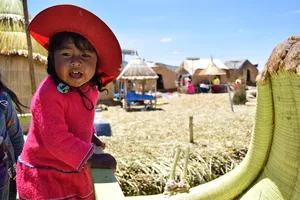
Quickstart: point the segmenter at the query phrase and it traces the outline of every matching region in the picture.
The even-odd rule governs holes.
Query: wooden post
[[[118,94],[119,94],[119,97],[121,97],[121,91],[120,93],[121,83],[118,79],[116,82]]]
[[[142,82],[142,93],[144,96],[145,92],[145,79],[143,79]]]
[[[31,84],[31,88],[32,96],[35,93],[36,89],[35,75],[34,71],[33,60],[32,49],[31,38],[28,29],[29,19],[28,15],[27,0],[22,0],[23,4],[24,19],[25,29],[27,39],[28,53],[28,59],[29,69]]]
[[[227,89],[229,97],[230,104],[232,112],[234,112],[233,105],[231,97],[231,94],[229,85],[227,83]]]
[[[157,99],[156,95],[157,91],[157,79],[155,79],[155,107],[156,109]]]
[[[190,138],[190,143],[191,143],[195,142],[192,140],[194,139],[193,136],[193,116],[190,116],[189,119],[189,124]]]
[[[127,93],[127,82],[126,84],[127,80],[128,79],[124,80],[124,107],[126,111],[128,106],[127,103],[126,95]]]

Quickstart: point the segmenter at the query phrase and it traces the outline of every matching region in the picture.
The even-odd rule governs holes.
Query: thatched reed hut
[[[27,42],[25,30],[23,7],[22,1],[18,0],[0,0],[0,70],[3,82],[16,93],[22,103],[29,106],[31,101],[32,96],[30,76],[29,71]],[[33,61],[35,76],[35,81],[37,85],[48,75],[45,68],[47,51],[32,38],[33,57]]]
[[[133,89],[138,93],[144,93],[145,91],[152,90],[156,90],[156,80],[158,77],[156,73],[149,67],[147,65],[140,57],[137,56],[127,64],[118,77],[117,80],[122,83],[124,91],[129,91],[127,90]],[[151,86],[150,88],[144,86],[152,85]]]
[[[158,75],[157,84],[157,90],[171,90],[176,88],[176,83],[175,85],[176,77],[176,69],[179,67],[175,66],[167,65],[162,63],[152,62],[146,62],[147,66],[152,68],[154,72]]]
[[[212,60],[216,67],[218,68],[225,71],[226,73],[226,75],[220,76],[220,79],[221,83],[227,83],[227,81],[228,67],[222,62],[218,59],[207,59],[191,60],[185,59],[178,69],[176,71],[177,74],[188,74],[192,77],[192,81],[194,85],[197,85],[203,82],[209,81],[210,77],[208,75],[206,76],[204,75],[200,76],[199,73],[203,70],[208,67]]]
[[[257,66],[259,65],[253,65],[250,61],[246,59],[241,59],[243,60],[233,60],[227,61],[224,63],[228,68],[229,73],[228,76],[228,80],[229,82],[233,82],[237,79],[239,78],[242,79],[243,83],[250,84],[250,85],[254,84],[259,71],[258,72]]]
[[[137,56],[129,62],[122,71],[120,75],[117,78],[118,83],[119,81],[120,89],[124,89],[124,94],[119,93],[125,97],[127,93],[129,90],[133,90],[137,93],[144,94],[146,90],[147,91],[151,90],[156,92],[157,88],[157,84],[156,80],[158,77],[156,73],[149,67],[147,65],[139,56]],[[126,101],[125,104],[126,106]]]

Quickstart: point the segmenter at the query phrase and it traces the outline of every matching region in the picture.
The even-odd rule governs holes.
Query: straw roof
[[[23,7],[22,1],[18,0],[0,0],[0,54],[9,56],[10,55],[19,55],[27,57],[28,55],[28,51],[24,20]],[[32,38],[33,56],[34,60],[37,60],[41,62],[46,63],[47,59],[46,60],[47,51]]]
[[[215,63],[214,63],[212,59],[211,61],[207,66],[205,69],[201,70],[199,74],[197,75],[226,75],[226,72],[223,70],[217,67]]]
[[[137,56],[127,64],[120,74],[117,79],[120,80],[138,80],[153,79],[157,79],[158,77],[156,73],[149,67],[147,65],[140,57]]]
[[[210,64],[211,60],[212,59],[207,59],[193,60],[189,60],[185,59],[183,63],[177,70],[177,72],[178,72],[184,69],[185,70],[190,74],[192,74],[198,69],[204,69]],[[222,69],[227,70],[228,68],[225,64],[218,59],[213,59],[213,63],[220,69]]]
[[[257,68],[258,65],[256,65],[258,64],[254,65],[247,59],[242,59],[240,60],[231,60],[227,61],[224,63],[228,68],[229,69],[242,69],[244,66],[251,65]]]
[[[178,67],[178,66],[167,65],[167,64],[157,62],[147,61],[146,63],[148,67],[155,68],[160,67],[164,67],[171,71],[176,72],[176,71]]]
[[[11,14],[20,15],[18,16],[23,15],[23,5],[21,0],[0,0],[0,8],[1,14]]]
[[[182,74],[180,75],[184,74],[188,74],[189,73],[184,67],[184,62],[182,62],[178,68],[177,68],[175,72],[177,73],[175,74]]]

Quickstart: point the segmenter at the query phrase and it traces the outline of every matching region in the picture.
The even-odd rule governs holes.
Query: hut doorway
[[[164,89],[164,87],[163,78],[161,74],[156,74],[158,75],[157,84],[157,89]]]
[[[251,71],[249,70],[247,70],[247,78],[246,82],[250,82],[251,80]]]

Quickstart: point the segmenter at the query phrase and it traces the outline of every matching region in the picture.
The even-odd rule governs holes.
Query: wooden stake
[[[193,116],[190,116],[189,119],[189,124],[190,138],[190,143],[193,143]]]
[[[32,96],[35,93],[36,89],[35,75],[34,70],[33,62],[32,47],[31,38],[28,29],[29,19],[28,15],[27,0],[23,0],[23,10],[24,14],[25,30],[27,39],[28,53],[28,58],[29,70],[31,82],[31,88]]]
[[[156,109],[157,99],[157,95],[156,97],[157,89],[157,79],[155,79],[155,107]]]
[[[128,108],[128,103],[126,98],[127,92],[127,81],[129,80],[124,80],[124,107],[126,111]]]
[[[232,112],[234,112],[232,100],[231,95],[230,88],[228,84],[227,85],[227,89],[229,97],[230,104]]]

